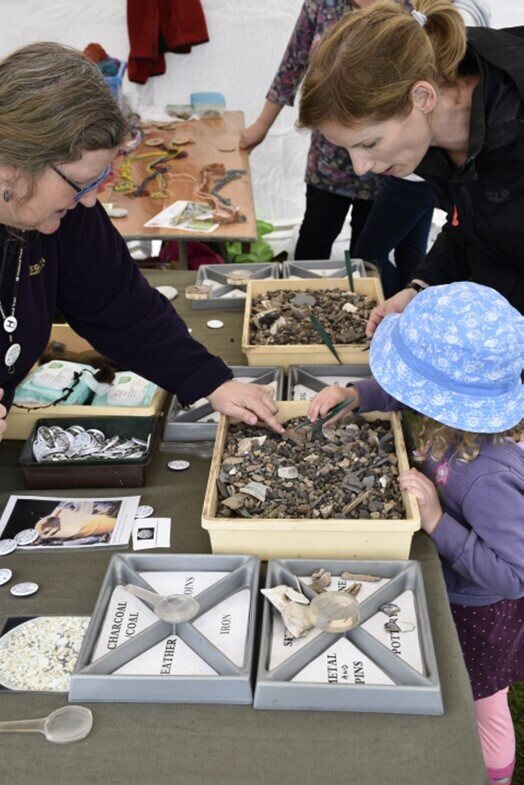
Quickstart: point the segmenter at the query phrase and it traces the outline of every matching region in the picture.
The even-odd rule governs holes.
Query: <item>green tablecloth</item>
[[[63,747],[47,743],[42,735],[0,735],[0,783],[7,785],[288,785],[318,785],[322,782],[341,782],[362,785],[443,785],[449,783],[486,784],[486,777],[476,732],[470,687],[451,616],[435,548],[424,533],[415,535],[411,556],[422,564],[445,710],[442,717],[339,713],[275,712],[255,711],[249,706],[122,704],[91,704],[95,724],[87,740]],[[25,553],[1,557],[1,567],[11,567],[16,581],[35,580],[41,588],[34,596],[19,600],[9,595],[9,585],[0,588],[0,625],[7,615],[58,614],[90,615],[110,557],[109,552]],[[176,553],[206,553],[210,550],[207,532],[199,526],[209,461],[192,457],[190,469],[180,474],[168,471],[165,463],[175,456],[156,451],[141,493],[142,501],[153,505],[156,515],[173,518],[171,548]],[[239,340],[242,312],[190,311],[182,293],[185,286],[194,280],[194,272],[148,272],[151,283],[175,285],[181,291],[175,305],[193,329],[193,335],[232,364],[243,364]],[[66,702],[66,695],[0,693],[0,719],[7,720],[43,716]],[[0,501],[2,508],[10,493],[27,491],[17,462],[22,442],[5,442],[0,445]],[[226,327],[214,332],[204,325],[212,317],[223,319]],[[111,489],[104,489],[99,495],[111,495]],[[88,489],[75,495],[93,495]]]

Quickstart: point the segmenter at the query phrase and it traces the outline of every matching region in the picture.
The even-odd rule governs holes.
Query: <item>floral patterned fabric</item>
[[[373,375],[382,388],[391,396],[417,411],[443,424],[463,430],[484,433],[498,433],[515,426],[524,415],[524,386],[519,381],[524,359],[524,318],[495,290],[469,281],[427,288],[416,296],[402,314],[389,314],[379,325],[371,343],[370,364]]]
[[[310,53],[323,33],[345,14],[355,9],[350,0],[305,0],[294,30],[276,76],[267,95],[267,99],[275,103],[292,106],[297,92],[308,65]],[[372,200],[380,183],[380,176],[369,174],[359,178],[354,172],[349,155],[345,149],[330,144],[318,130],[312,133],[306,168],[306,182],[320,189],[331,191],[344,196],[366,200]]]

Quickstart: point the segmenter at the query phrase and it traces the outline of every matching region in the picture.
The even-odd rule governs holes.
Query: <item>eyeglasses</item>
[[[111,171],[111,165],[107,166],[97,179],[82,189],[73,182],[55,166],[51,164],[51,168],[71,187],[76,191],[76,195],[74,199],[75,204],[84,196],[103,183],[109,175]]]

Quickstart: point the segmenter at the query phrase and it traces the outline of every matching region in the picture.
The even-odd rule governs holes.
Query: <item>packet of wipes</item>
[[[137,407],[149,405],[158,387],[153,383],[132,372],[124,371],[115,373],[114,380],[107,391],[101,394],[95,394],[91,404],[94,406],[118,406]]]
[[[94,367],[67,361],[53,360],[39,367],[34,371],[17,387],[14,398],[14,404],[49,404],[54,402],[63,395],[68,388],[73,388],[66,399],[60,405],[82,404],[90,397],[91,391],[84,378],[91,376],[95,371]],[[82,373],[80,380],[75,384],[75,373]]]

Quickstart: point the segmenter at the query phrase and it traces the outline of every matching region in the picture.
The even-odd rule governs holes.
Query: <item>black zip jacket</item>
[[[431,147],[415,172],[425,179],[438,194],[440,207],[447,212],[448,221],[424,260],[415,270],[413,277],[434,286],[460,280],[470,280],[494,288],[506,297],[513,306],[524,312],[524,26],[502,30],[468,27],[468,50],[461,69],[463,74],[480,73],[480,80],[473,92],[470,125],[469,147],[466,162],[457,169],[442,148]]]

